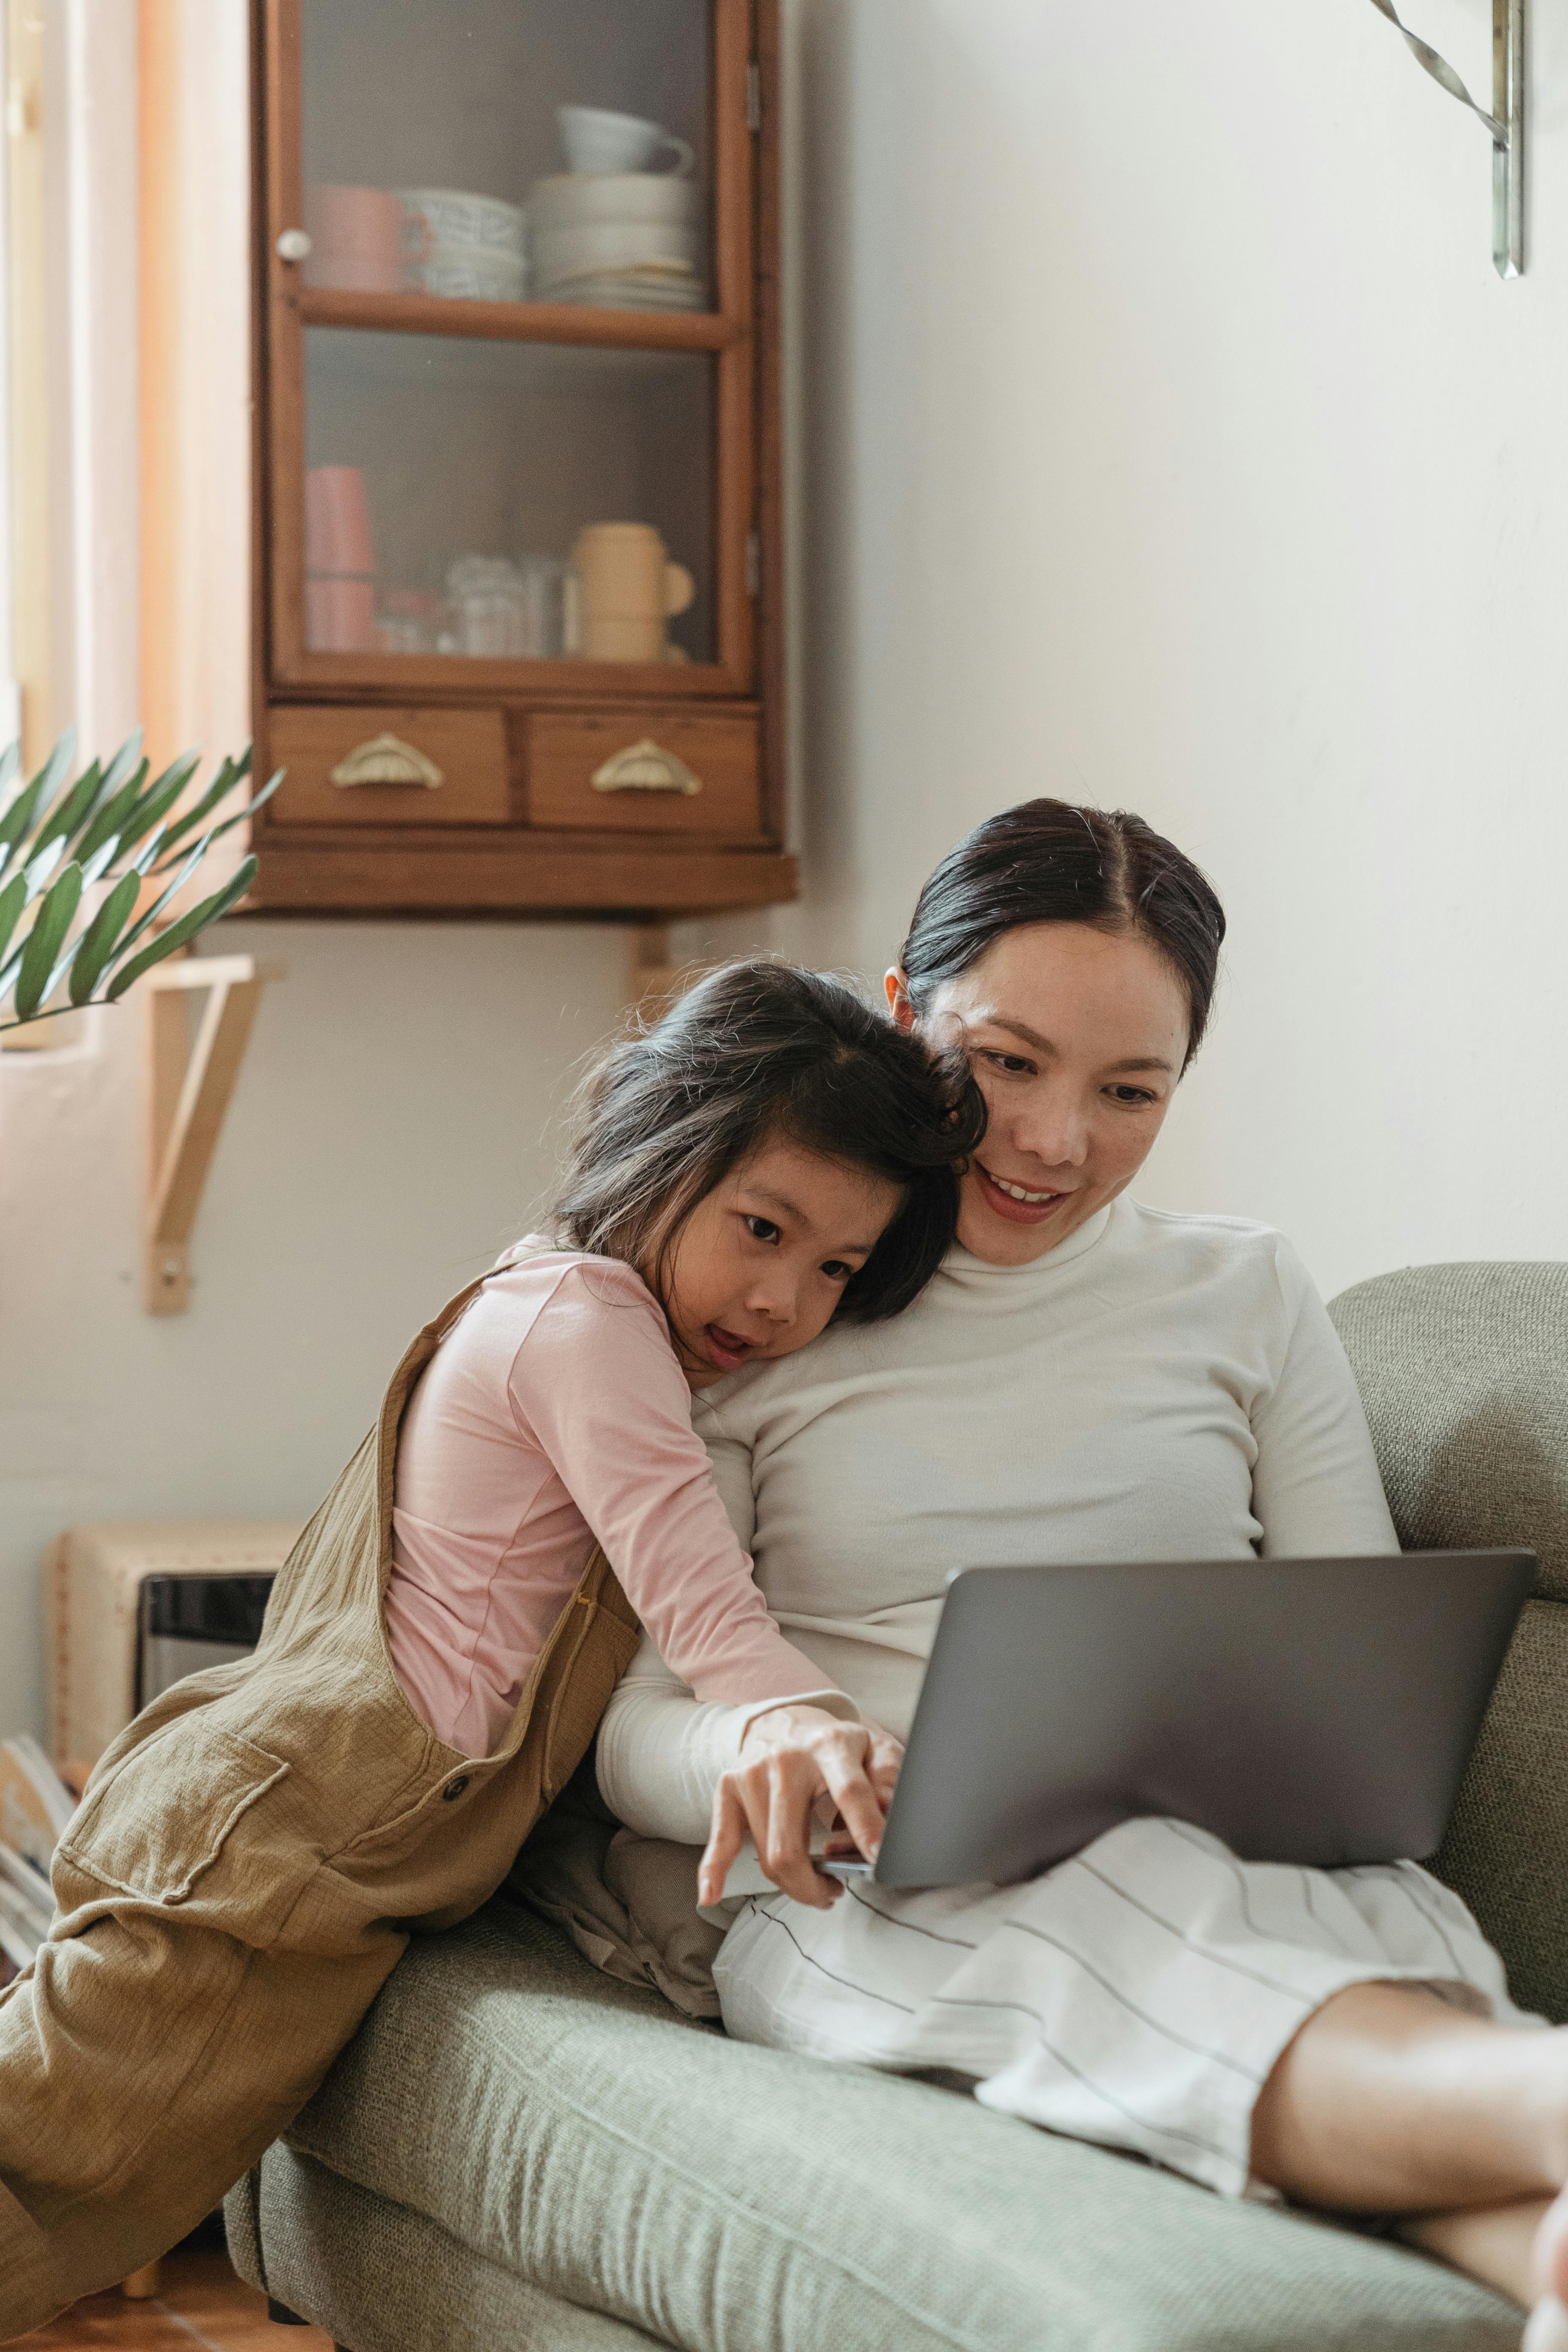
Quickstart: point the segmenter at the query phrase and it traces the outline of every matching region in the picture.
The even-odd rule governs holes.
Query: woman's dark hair
[[[1072,922],[1145,939],[1161,951],[1186,989],[1190,1018],[1184,1068],[1199,1047],[1210,1013],[1226,921],[1218,897],[1197,866],[1134,814],[1077,806],[1044,796],[1017,805],[976,826],[935,869],[920,896],[900,957],[910,1000],[919,1014],[938,984],[964,971],[1011,928],[1042,922]]]
[[[584,1079],[566,1181],[550,1215],[556,1235],[568,1245],[632,1264],[661,1297],[675,1241],[693,1209],[739,1161],[780,1138],[899,1183],[904,1201],[863,1266],[847,1281],[837,1319],[872,1321],[900,1312],[929,1281],[954,1237],[960,1166],[984,1132],[984,1105],[961,1056],[938,1055],[870,1010],[849,985],[833,976],[768,961],[743,961],[710,972],[653,1027],[613,1045]]]

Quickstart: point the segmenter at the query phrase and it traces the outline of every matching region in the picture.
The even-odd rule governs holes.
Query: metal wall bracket
[[[1494,132],[1493,170],[1493,256],[1498,273],[1506,278],[1521,275],[1524,268],[1523,202],[1526,99],[1525,54],[1525,0],[1493,0],[1493,113],[1506,133],[1500,141]]]
[[[1392,0],[1373,0],[1373,5],[1397,28],[1419,63],[1446,91],[1471,110],[1489,131],[1493,144],[1493,257],[1499,275],[1506,278],[1521,276],[1524,266],[1523,197],[1524,194],[1526,94],[1525,55],[1525,0],[1493,0],[1493,109],[1489,114],[1474,100],[1455,69],[1433,48],[1402,23]]]

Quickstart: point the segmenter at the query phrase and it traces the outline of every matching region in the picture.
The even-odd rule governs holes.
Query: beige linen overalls
[[[458,1295],[405,1353],[373,1430],[307,1528],[279,1577],[254,1657],[188,1677],[153,1702],[103,1755],[58,1851],[52,1877],[58,1914],[32,1969],[0,1995],[0,2341],[32,2329],[66,2304],[158,2256],[211,2210],[309,2099],[404,1950],[411,1929],[453,1926],[496,1891],[531,1828],[580,1761],[639,1634],[636,1617],[598,1549],[533,1668],[503,1746],[486,1759],[462,1758],[419,1722],[395,1677],[383,1635],[398,1425],[415,1381],[487,1277]]]

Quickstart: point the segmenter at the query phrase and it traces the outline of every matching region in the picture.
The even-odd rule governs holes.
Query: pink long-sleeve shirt
[[[402,1424],[395,1473],[392,1573],[384,1608],[390,1654],[401,1685],[427,1727],[467,1756],[491,1753],[504,1738],[531,1669],[598,1541],[661,1657],[700,1698],[743,1704],[822,1691],[823,1675],[777,1631],[719,1497],[706,1452],[691,1426],[689,1392],[657,1300],[631,1268],[605,1258],[550,1251],[493,1275],[439,1348],[416,1387]]]

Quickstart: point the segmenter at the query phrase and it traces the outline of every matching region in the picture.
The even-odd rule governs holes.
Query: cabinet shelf
[[[743,339],[746,323],[712,311],[668,313],[651,310],[621,310],[580,305],[500,302],[415,293],[369,293],[322,288],[300,289],[297,298],[302,324],[488,341],[596,346],[642,351],[710,352],[725,349]]]

